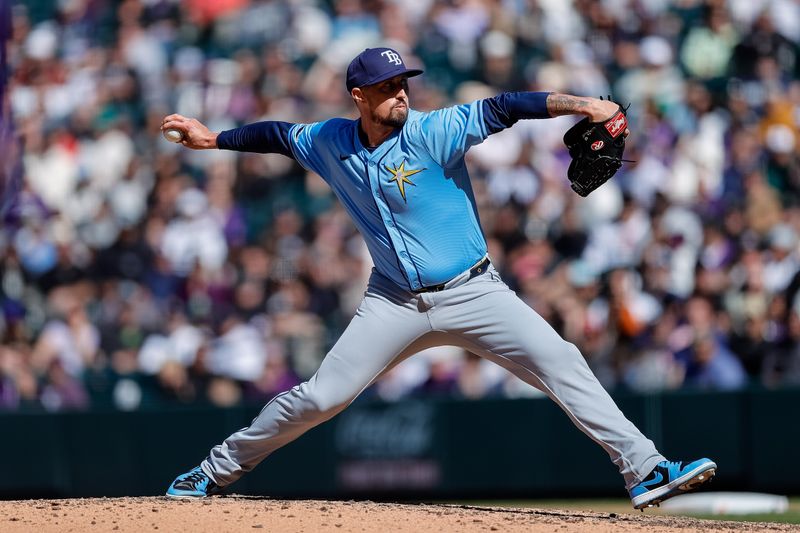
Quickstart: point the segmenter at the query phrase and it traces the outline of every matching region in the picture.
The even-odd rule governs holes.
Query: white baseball
[[[163,136],[169,141],[175,143],[180,143],[183,139],[183,133],[177,129],[171,128],[169,129],[163,130]]]

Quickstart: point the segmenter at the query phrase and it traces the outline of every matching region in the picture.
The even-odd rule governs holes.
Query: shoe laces
[[[203,471],[198,469],[198,470],[192,472],[182,481],[188,482],[194,485],[198,484],[208,479]]]
[[[681,469],[683,461],[670,461],[666,460],[661,464],[665,464],[668,469],[671,469],[673,466],[679,468],[677,469]]]

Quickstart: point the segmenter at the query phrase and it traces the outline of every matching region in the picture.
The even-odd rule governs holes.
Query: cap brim
[[[417,76],[423,74],[424,70],[414,69],[409,69],[401,68],[396,70],[385,73],[375,78],[370,80],[361,86],[367,86],[374,85],[381,82],[400,75],[404,75],[407,77],[412,77]]]

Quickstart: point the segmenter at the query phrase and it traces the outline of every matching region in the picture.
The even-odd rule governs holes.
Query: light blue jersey
[[[466,151],[489,136],[484,120],[481,101],[424,113],[410,110],[405,124],[371,152],[359,140],[358,120],[334,119],[316,123],[293,125],[290,134],[290,144],[294,157],[303,167],[320,175],[329,185],[345,207],[363,236],[378,271],[399,284],[415,290],[446,282],[477,263],[487,252],[486,242],[481,229],[475,200],[464,158]]]

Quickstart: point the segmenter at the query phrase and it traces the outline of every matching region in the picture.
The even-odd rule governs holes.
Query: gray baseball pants
[[[276,450],[343,410],[365,389],[386,371],[420,350],[434,346],[452,345],[461,347],[502,366],[527,383],[544,392],[563,409],[577,427],[604,448],[623,476],[628,489],[638,483],[664,458],[650,441],[626,418],[596,379],[577,348],[560,337],[550,325],[504,284],[492,265],[485,273],[472,278],[465,272],[449,282],[443,291],[418,294],[409,292],[373,270],[364,299],[344,333],[322,362],[316,374],[307,381],[277,396],[268,403],[248,427],[234,433],[214,448],[200,466],[218,485],[225,486],[235,481]]]

